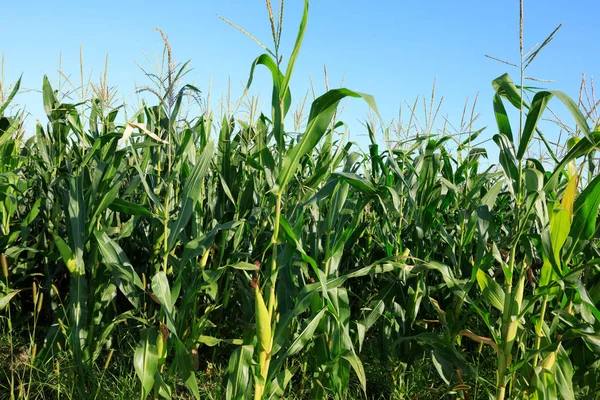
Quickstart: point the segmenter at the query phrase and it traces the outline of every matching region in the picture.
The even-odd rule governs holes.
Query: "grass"
[[[594,399],[598,394],[600,312],[599,233],[600,181],[597,162],[600,134],[593,92],[581,89],[589,104],[576,103],[562,93],[524,86],[526,69],[556,31],[530,54],[521,52],[518,80],[505,74],[495,79],[493,141],[499,152],[498,162],[487,159],[490,142],[481,139],[474,101],[455,126],[446,120],[440,133],[433,134],[442,100],[436,101],[435,86],[421,116],[416,110],[420,100],[409,106],[408,123],[382,124],[373,97],[344,88],[329,88],[308,105],[306,95],[293,113],[294,132],[285,125],[294,100],[289,86],[307,25],[309,5],[306,0],[294,47],[285,65],[279,52],[284,4],[280,2],[277,15],[270,1],[266,1],[274,44],[252,62],[248,88],[256,68],[267,68],[274,80],[270,116],[259,112],[250,98],[248,115],[233,114],[229,98],[221,114],[212,111],[196,87],[184,84],[190,63],[177,64],[164,32],[165,52],[157,73],[143,71],[150,83],[137,89],[146,99],[139,109],[126,115],[106,81],[72,88],[82,96],[76,104],[44,77],[41,95],[48,121],[26,136],[24,116],[15,101],[21,83],[2,87],[0,113],[0,257],[0,395],[10,399],[57,398],[155,398],[276,399],[329,398]],[[366,153],[348,141],[343,134],[342,105],[346,101],[362,101],[371,110],[364,126],[371,142]],[[561,101],[574,123],[556,153],[538,126],[553,98]],[[541,160],[535,154],[549,154],[551,159]]]
[[[390,362],[382,363],[377,356],[376,349],[365,349],[364,353],[366,373],[368,383],[367,390],[371,399],[438,398],[438,393],[424,389],[443,385],[426,356],[409,366],[405,365],[397,366]],[[74,367],[68,353],[56,354],[53,364],[31,366],[27,359],[17,363],[16,368],[20,375],[20,379],[17,383],[17,391],[21,385],[29,391],[28,398],[33,399],[63,398],[68,399],[81,398],[73,384]],[[86,372],[90,382],[95,382],[95,386],[90,387],[90,391],[94,393],[93,398],[100,399],[130,399],[139,396],[140,386],[131,362],[131,354],[121,354],[114,352],[107,367],[106,360],[102,359],[90,370]],[[222,367],[226,360],[212,360],[210,352],[200,356],[200,367],[196,375],[202,399],[219,399],[225,396],[225,389],[222,384],[225,373]],[[0,382],[4,382],[0,392],[5,393],[0,399],[10,399],[7,373],[11,364],[9,358],[2,358],[0,364],[5,375]],[[173,398],[188,399],[190,393],[174,379],[171,383],[175,390]],[[360,382],[353,378],[350,383],[350,397],[361,396]],[[299,399],[306,398],[308,392],[296,389],[282,399]],[[5,342],[0,344],[1,354],[9,354],[5,333],[2,337]],[[310,377],[305,381],[291,382],[297,388],[309,386]],[[132,353],[134,341],[130,338],[131,343],[118,346],[124,349],[128,348]],[[21,358],[26,358],[24,351],[20,351]],[[16,348],[23,350],[24,342]],[[487,369],[492,370],[488,364]]]

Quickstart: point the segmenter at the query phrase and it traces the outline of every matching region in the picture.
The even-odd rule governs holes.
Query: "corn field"
[[[584,107],[561,92],[531,88],[505,74],[493,80],[494,96],[484,102],[492,106],[497,125],[486,129],[494,143],[477,144],[484,130],[468,129],[458,136],[423,133],[394,139],[391,128],[365,124],[371,142],[366,153],[342,135],[341,101],[363,102],[378,119],[374,97],[345,88],[330,89],[307,105],[308,116],[293,130],[291,80],[308,21],[307,0],[293,50],[284,64],[279,51],[282,15],[274,15],[268,2],[274,45],[250,64],[249,88],[256,69],[267,69],[273,78],[270,111],[247,116],[213,112],[191,101],[203,95],[195,86],[183,83],[189,64],[175,65],[167,42],[165,76],[152,76],[156,85],[140,88],[152,99],[131,115],[102,84],[79,102],[72,102],[44,78],[41,94],[47,121],[37,123],[33,132],[26,132],[25,116],[17,105],[20,79],[0,90],[0,399],[78,398],[317,399],[323,398],[579,399],[600,399],[600,237],[598,215],[600,199],[597,153],[600,148],[600,122],[595,108]],[[564,151],[556,152],[538,127],[551,101],[569,114],[573,132],[563,140]],[[534,143],[542,143],[552,159],[548,163],[535,156]],[[488,159],[488,149],[495,146],[499,159]],[[385,134],[385,143],[378,142],[379,129]]]

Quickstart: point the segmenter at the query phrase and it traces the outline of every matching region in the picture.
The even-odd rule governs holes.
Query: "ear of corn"
[[[260,289],[257,283],[254,290],[255,294],[256,331],[259,345],[259,351],[264,351],[269,353],[271,348],[271,342],[272,338],[271,333],[271,318],[269,314]]]
[[[256,381],[255,394],[254,399],[261,399],[263,395],[268,371],[269,364],[267,360],[269,360],[271,356],[272,330],[271,327],[271,317],[265,303],[259,286],[257,282],[254,282],[255,304],[256,333],[258,342],[257,350],[259,355],[259,360],[260,375]]]
[[[2,271],[3,277],[5,279],[7,279],[9,275],[8,270],[8,262],[5,254],[4,253],[0,253],[0,263]]]

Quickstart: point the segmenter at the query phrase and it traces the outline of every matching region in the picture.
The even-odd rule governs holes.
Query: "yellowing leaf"
[[[563,209],[567,211],[569,215],[569,219],[572,220],[573,214],[573,206],[577,190],[578,183],[579,177],[574,162],[570,162],[568,167],[569,171],[569,181],[563,193],[562,200],[561,204]]]
[[[165,144],[169,144],[169,142],[162,139],[152,132],[147,129],[144,123],[128,122],[123,134],[122,138],[122,142],[127,142],[127,141],[133,132],[134,129],[136,128],[140,130],[155,140],[161,143]]]

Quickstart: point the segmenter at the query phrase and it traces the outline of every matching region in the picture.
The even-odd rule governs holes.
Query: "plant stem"
[[[168,183],[164,205],[165,212],[164,221],[163,248],[164,255],[163,256],[163,270],[166,275],[168,271],[168,251],[169,253],[168,244],[168,238],[169,234],[168,230],[169,218],[169,199],[171,195],[171,185]]]
[[[281,214],[281,199],[282,195],[278,194],[276,198],[276,204],[275,217],[273,229],[273,236],[271,241],[272,247],[272,251],[270,267],[269,297],[268,302],[268,312],[272,327],[271,332],[271,342],[268,351],[264,351],[259,354],[260,373],[264,383],[256,385],[254,399],[258,400],[262,399],[270,364],[273,335],[275,331],[274,316],[274,311],[276,303],[276,297],[275,290],[277,275],[277,246]]]
[[[536,341],[534,350],[539,350],[541,345],[542,331],[548,299],[547,294],[543,299],[541,307],[539,320],[537,322],[535,330],[536,334]],[[533,367],[537,366],[539,357],[539,354],[536,354],[533,360]]]
[[[512,280],[517,246],[516,242],[511,252],[511,255],[509,267],[509,275],[505,277],[506,281],[505,286],[505,292],[502,322],[502,331],[501,333],[503,345],[498,351],[497,374],[497,400],[504,400],[506,388],[506,373],[508,362],[508,358],[510,355],[510,348],[507,344],[507,339],[511,316],[512,294]]]
[[[275,218],[273,230],[272,243],[272,252],[270,270],[270,282],[269,284],[270,288],[268,310],[272,321],[273,315],[273,311],[275,304],[275,286],[276,282],[277,258],[277,244],[279,232],[280,219],[281,215],[281,199],[282,195],[278,194],[276,198],[276,203]]]

